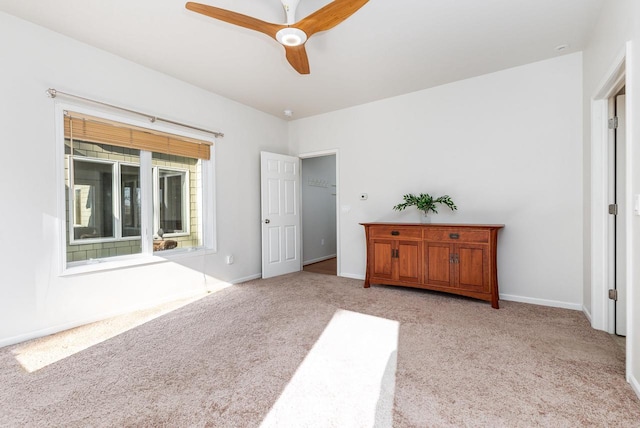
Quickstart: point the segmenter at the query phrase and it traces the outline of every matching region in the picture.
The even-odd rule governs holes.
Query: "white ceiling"
[[[283,47],[265,35],[196,14],[185,9],[185,0],[0,0],[0,10],[22,18],[257,109],[281,117],[285,109],[294,110],[293,119],[319,114],[435,86],[470,77],[582,50],[604,0],[371,0],[350,18],[329,31],[315,34],[306,44],[312,74],[304,76],[294,71],[285,59]],[[269,22],[284,23],[285,17],[279,0],[201,0],[200,2],[252,16]],[[296,19],[304,17],[327,4],[329,0],[301,0]],[[566,43],[570,47],[559,54],[554,48]]]

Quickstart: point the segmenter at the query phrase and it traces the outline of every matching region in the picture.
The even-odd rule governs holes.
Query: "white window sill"
[[[213,249],[200,248],[178,249],[154,252],[154,255],[142,254],[102,259],[94,259],[83,262],[78,262],[64,268],[59,276],[63,277],[70,276],[88,274],[105,271],[121,269],[152,264],[168,262],[189,257],[202,256],[215,253]]]

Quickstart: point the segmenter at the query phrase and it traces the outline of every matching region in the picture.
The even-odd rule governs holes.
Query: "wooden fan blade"
[[[327,5],[297,22],[294,26],[305,32],[308,37],[317,32],[329,30],[345,20],[367,3],[370,0],[335,0]]]
[[[184,5],[187,9],[197,13],[232,24],[260,32],[265,34],[275,39],[275,36],[278,31],[287,25],[272,24],[255,18],[231,11],[211,6],[193,2],[188,2]]]
[[[301,74],[310,74],[310,69],[307,55],[306,50],[304,44],[297,46],[284,46],[286,51],[286,58],[293,68]]]

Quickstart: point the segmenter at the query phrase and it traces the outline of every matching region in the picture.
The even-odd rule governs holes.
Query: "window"
[[[122,237],[129,237],[133,236],[137,237],[141,237],[141,224],[142,216],[140,180],[140,169],[139,165],[122,165],[120,173],[120,193],[121,203]]]
[[[174,235],[188,233],[189,229],[189,213],[188,176],[188,171],[184,170],[171,170],[163,168],[155,168],[154,174],[156,190],[154,200],[154,229],[163,231],[161,233]]]
[[[66,261],[67,268],[110,258],[123,257],[173,249],[192,249],[204,246],[203,169],[209,165],[210,143],[147,129],[73,112],[64,112],[65,137]]]
[[[73,225],[73,235],[72,242],[110,238],[140,236],[140,215],[136,224],[135,220],[135,212],[140,213],[140,201],[132,199],[134,195],[139,195],[139,166],[132,166],[112,161],[101,161],[97,158],[85,157],[77,154],[73,156],[73,167],[69,171],[69,181],[73,190],[73,218],[69,220]],[[100,150],[112,157],[120,150],[105,145],[84,143],[84,147],[90,146],[93,151]],[[112,190],[120,187],[122,196],[119,215],[115,214],[113,208],[115,204],[114,198],[118,194]],[[118,228],[117,218],[123,219],[122,228]]]

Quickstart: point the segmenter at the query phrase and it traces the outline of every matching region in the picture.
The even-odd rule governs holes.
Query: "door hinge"
[[[611,129],[617,129],[618,127],[618,117],[616,116],[617,117],[613,117],[608,120],[608,128]]]
[[[617,204],[611,204],[608,206],[608,210],[609,214],[613,215],[617,215],[618,213],[618,208]]]
[[[618,300],[618,291],[615,289],[609,289],[608,291],[608,295],[609,299],[616,301]]]

